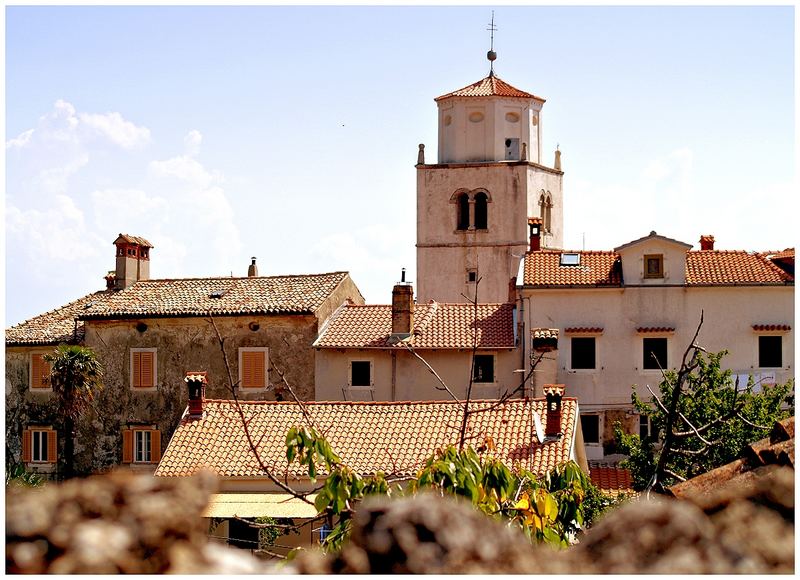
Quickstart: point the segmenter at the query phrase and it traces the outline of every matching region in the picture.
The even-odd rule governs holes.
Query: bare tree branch
[[[456,396],[444,381],[427,361],[414,350],[408,342],[401,341],[401,344],[414,356],[423,363],[439,382],[443,388],[435,387],[439,390],[445,390],[456,402],[460,402]]]

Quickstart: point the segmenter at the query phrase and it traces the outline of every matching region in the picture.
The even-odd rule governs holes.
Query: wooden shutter
[[[47,452],[48,450],[47,461],[49,463],[56,463],[57,459],[57,433],[54,429],[47,432]]]
[[[22,462],[27,463],[32,461],[32,432],[28,429],[24,429],[22,436]]]
[[[159,430],[151,430],[151,463],[159,463],[161,456],[161,435]]]
[[[123,442],[122,463],[131,463],[133,459],[133,430],[127,429],[123,431]]]
[[[50,364],[43,358],[44,354],[31,354],[31,370],[30,385],[32,389],[49,388],[49,382]]]
[[[133,368],[132,372],[133,382],[133,386],[137,388],[146,388],[155,386],[154,373],[154,360],[155,352],[149,351],[137,351],[132,353],[132,360]]]
[[[258,388],[266,386],[265,376],[266,366],[266,353],[262,351],[244,351],[241,353],[242,367],[241,374],[243,388]]]

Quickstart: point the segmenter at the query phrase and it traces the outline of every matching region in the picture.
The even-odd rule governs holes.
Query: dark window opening
[[[371,365],[370,361],[351,361],[351,386],[371,386]]]
[[[469,230],[469,202],[467,193],[461,193],[457,199],[457,230]]]
[[[651,421],[648,416],[644,415],[639,415],[639,434],[641,438],[651,437],[652,427]]]
[[[782,367],[782,336],[759,336],[759,368],[778,368]]]
[[[583,434],[584,443],[591,444],[600,444],[600,428],[599,415],[581,415],[581,426]]]
[[[663,259],[663,255],[657,254],[659,255],[644,255],[645,267],[645,271],[644,278],[664,278]]]
[[[475,355],[473,371],[473,381],[476,383],[494,383],[494,355]]]
[[[259,532],[258,528],[251,527],[247,522],[235,519],[229,519],[229,525],[228,544],[234,547],[246,549],[254,550],[259,548]]]
[[[596,369],[596,360],[595,337],[573,337],[571,341],[572,348],[571,369]]]
[[[475,195],[475,229],[479,229],[483,230],[488,228],[488,206],[487,208],[488,199],[485,193],[480,192]]]
[[[469,283],[473,283],[477,281],[477,271],[475,270],[468,270],[467,275],[467,280]]]
[[[658,370],[667,368],[667,338],[643,338],[643,369],[653,369]]]
[[[47,462],[48,458],[48,448],[47,431],[32,431],[32,461],[37,462]]]

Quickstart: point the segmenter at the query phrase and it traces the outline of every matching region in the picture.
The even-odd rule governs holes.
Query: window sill
[[[137,392],[155,392],[158,390],[158,386],[150,387],[138,387],[132,386],[130,391]]]

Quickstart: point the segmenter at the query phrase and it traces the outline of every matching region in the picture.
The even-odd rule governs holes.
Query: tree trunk
[[[75,420],[67,415],[64,422],[64,479],[69,479],[75,476],[74,463],[74,456],[75,452],[74,448],[75,426]]]

